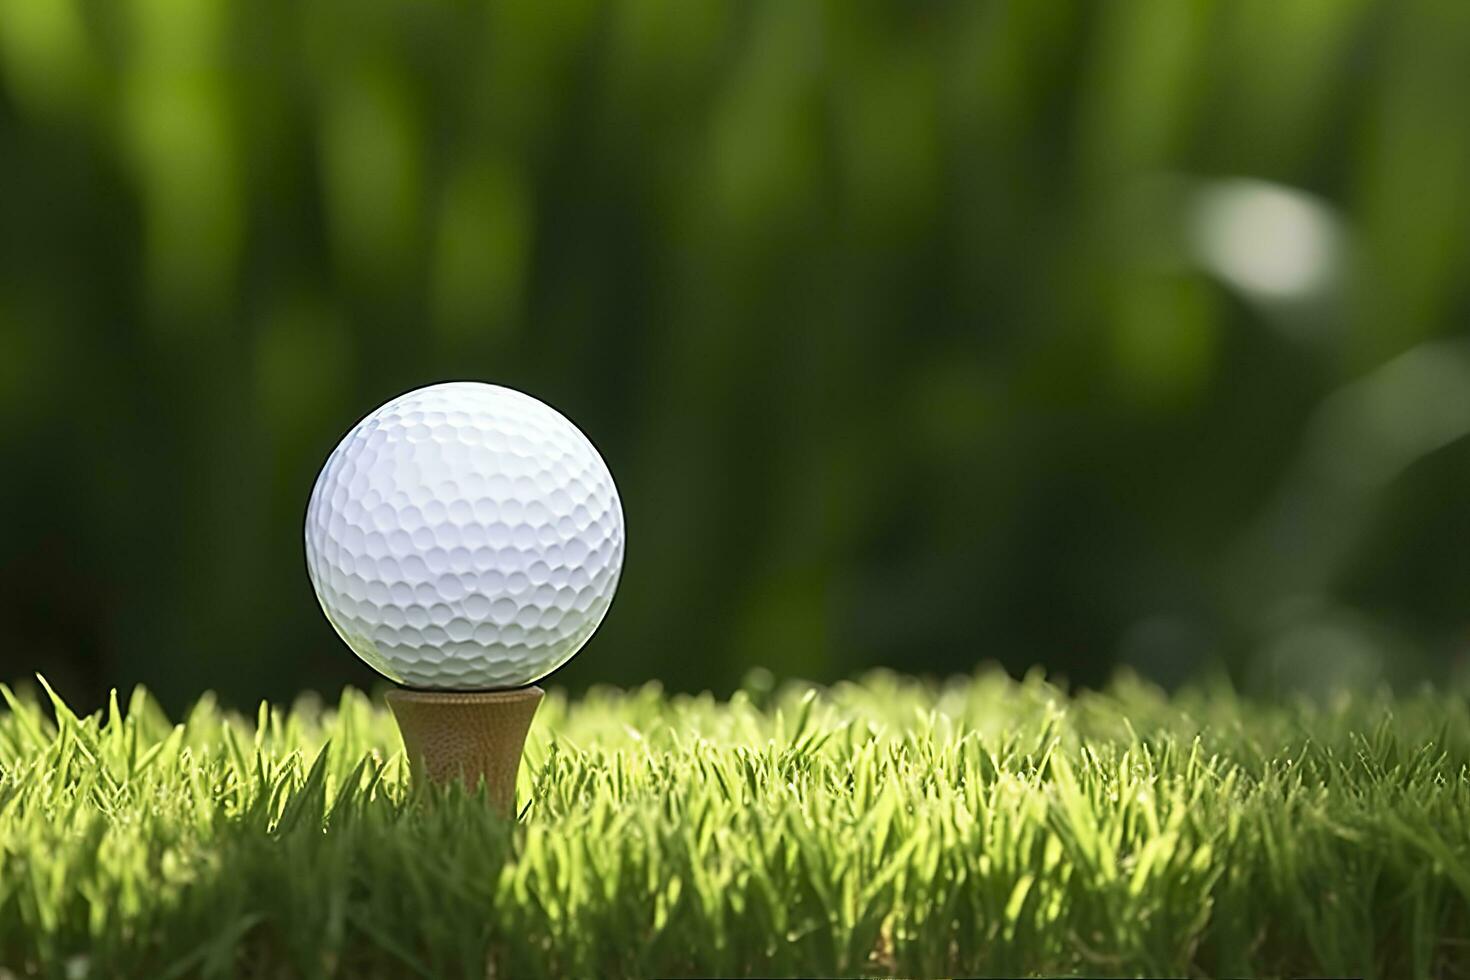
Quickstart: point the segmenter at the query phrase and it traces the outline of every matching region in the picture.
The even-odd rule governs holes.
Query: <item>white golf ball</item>
[[[308,572],[323,610],[343,640],[360,658],[391,680],[416,688],[469,690],[519,687],[540,679],[575,655],[606,614],[619,579],[624,551],[624,520],[614,481],[596,449],[572,423],[541,401],[507,388],[473,381],[428,386],[397,397],[361,420],[335,448],[317,479],[306,514],[305,537]]]

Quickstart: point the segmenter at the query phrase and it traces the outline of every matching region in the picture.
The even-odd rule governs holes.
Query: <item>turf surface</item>
[[[1447,693],[1266,706],[1203,690],[1171,697],[1125,677],[1106,692],[1070,696],[1035,677],[1018,682],[988,672],[936,688],[881,673],[829,689],[752,685],[728,701],[666,696],[655,689],[548,698],[536,720],[521,777],[520,823],[497,820],[474,795],[411,791],[390,716],[356,691],[329,708],[309,700],[248,719],[220,711],[208,696],[175,725],[141,692],[81,719],[46,695],[11,694],[0,718],[0,975],[64,977],[321,976],[533,977],[714,974],[1071,974],[1464,976],[1470,973],[1470,721],[1465,698]]]

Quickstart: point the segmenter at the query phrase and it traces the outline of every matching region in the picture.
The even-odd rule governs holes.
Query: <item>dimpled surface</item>
[[[597,628],[609,606],[620,575],[624,546],[623,514],[612,476],[590,441],[562,415],[534,398],[507,388],[476,382],[452,382],[409,391],[358,422],[331,454],[315,484],[307,513],[305,533],[308,571],[327,618],[357,655],[388,678],[411,687],[446,690],[499,689],[531,684],[571,658]]]

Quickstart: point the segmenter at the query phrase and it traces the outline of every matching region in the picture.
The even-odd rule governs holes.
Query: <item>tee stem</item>
[[[515,786],[527,732],[544,693],[539,687],[531,686],[513,690],[485,692],[454,692],[399,689],[388,692],[387,701],[398,723],[415,781],[443,785],[460,778],[472,790],[483,780],[491,806],[507,817],[515,817]]]

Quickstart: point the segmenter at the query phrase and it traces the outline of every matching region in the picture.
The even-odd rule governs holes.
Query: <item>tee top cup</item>
[[[570,659],[595,631],[608,610],[620,575],[624,549],[624,516],[612,477],[594,446],[571,422],[547,405],[513,389],[477,382],[450,382],[417,389],[391,400],[355,425],[329,457],[316,482],[305,517],[307,569],[323,611],[345,643],[370,666],[407,689],[389,695],[417,775],[438,782],[461,776],[471,783],[483,778],[496,805],[510,809],[524,736],[542,692],[531,685]]]

